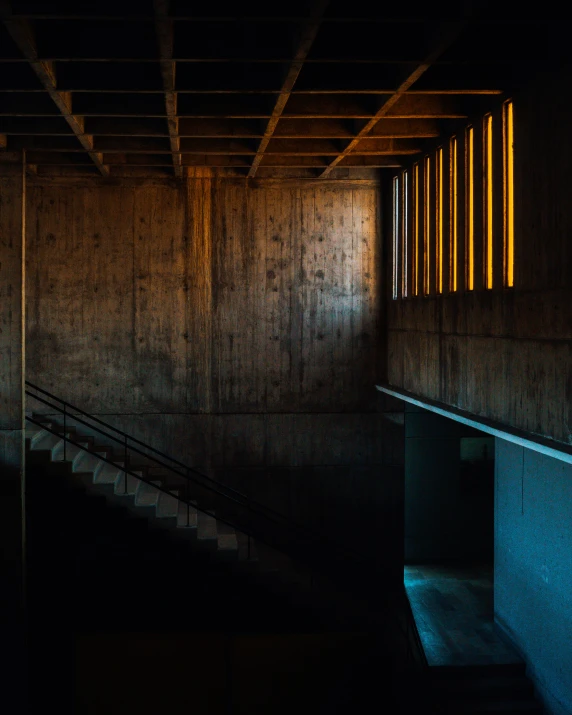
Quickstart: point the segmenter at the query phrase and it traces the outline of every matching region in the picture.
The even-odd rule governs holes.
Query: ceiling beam
[[[7,0],[0,0],[0,17],[12,38],[39,79],[45,89],[93,162],[103,176],[109,176],[109,169],[104,165],[101,154],[95,151],[93,147],[93,137],[84,133],[84,117],[73,114],[71,93],[58,91],[54,63],[39,59],[36,43],[32,29],[25,20],[13,19],[11,6]]]
[[[320,176],[320,178],[327,178],[335,167],[346,157],[355,150],[360,140],[368,135],[380,119],[387,115],[390,111],[408,91],[412,86],[459,37],[468,24],[468,16],[461,20],[442,24],[440,28],[439,36],[434,47],[425,58],[401,83],[396,90],[381,106],[372,118],[366,122],[354,139],[349,142],[344,149],[330,164]]]
[[[266,58],[241,56],[233,57],[208,57],[204,56],[190,57],[172,57],[176,63],[203,64],[288,64],[292,61],[288,58],[268,57]],[[303,63],[310,65],[332,64],[385,65],[394,65],[411,64],[416,62],[417,58],[405,59],[346,56],[341,58],[331,57],[307,58]],[[80,57],[65,56],[44,58],[47,61],[77,64],[117,63],[122,64],[147,64],[152,65],[160,62],[160,58],[138,57],[109,57],[102,56]],[[456,59],[437,61],[432,65],[443,67],[482,65],[506,66],[511,64],[511,59],[501,58],[492,60],[480,57],[472,58]],[[540,52],[533,57],[527,56],[521,51],[518,55],[519,64],[525,66],[534,65],[543,60],[550,60],[546,53]],[[23,64],[27,60],[11,57],[0,57],[0,65],[7,64]]]
[[[400,119],[433,119],[437,120],[456,119],[465,119],[469,116],[467,110],[461,109],[456,110],[425,108],[418,107],[412,110],[396,112],[391,118]],[[199,114],[180,114],[180,119],[200,120],[207,119],[217,120],[224,119],[235,120],[268,119],[268,114],[261,112],[238,112],[232,111],[215,113],[211,111]],[[306,120],[311,119],[349,119],[372,120],[371,114],[364,111],[350,110],[346,112],[319,113],[315,111],[306,113],[296,112],[285,115],[288,119]],[[139,114],[125,112],[118,108],[113,111],[87,111],[82,115],[86,118],[100,120],[112,120],[121,119],[137,121],[151,119],[164,119],[165,115],[156,113]],[[3,111],[0,104],[0,118],[45,119],[50,120],[55,116],[44,111],[31,111],[13,110]],[[162,132],[153,134],[162,137]],[[377,118],[373,116],[373,121],[378,122]],[[359,139],[363,138],[360,133]]]
[[[164,90],[168,129],[175,176],[183,179],[183,170],[180,151],[179,120],[177,114],[177,94],[175,90],[176,63],[173,59],[173,21],[169,16],[169,0],[153,0],[156,14],[156,28],[159,47],[160,64]]]
[[[197,146],[189,149],[185,148],[180,152],[182,157],[191,155],[208,156],[255,156],[256,152],[245,147],[238,147],[225,149],[224,147],[211,149]],[[100,147],[104,154],[104,160],[107,165],[114,162],[108,157],[128,153],[134,155],[149,157],[163,156],[168,157],[170,162],[171,152],[168,150],[157,150],[146,148],[139,148],[129,145],[122,148],[116,148]],[[59,154],[82,157],[84,151],[67,147],[56,148],[34,144],[29,145],[14,141],[10,143],[10,150],[40,151],[46,156],[53,156]],[[411,146],[400,148],[377,148],[373,150],[358,150],[350,156],[409,156],[422,153],[421,147]],[[336,150],[329,148],[309,147],[308,151],[293,151],[283,150],[266,152],[264,157],[279,156],[304,157],[309,156],[332,157],[338,156]],[[0,144],[0,150],[4,148]]]
[[[178,88],[175,95],[279,95],[281,90],[265,89],[251,89],[247,88],[233,89],[184,89]],[[395,90],[387,89],[355,89],[348,87],[344,89],[308,90],[294,90],[290,93],[295,96],[304,95],[393,95]],[[150,95],[165,94],[165,89],[131,89],[127,87],[120,89],[111,89],[104,86],[97,88],[83,88],[78,86],[65,90],[77,94],[109,94],[132,95]],[[473,96],[502,95],[503,89],[434,89],[406,92],[407,95],[446,95]],[[43,93],[44,89],[3,89],[2,92],[13,94],[36,94]]]
[[[108,118],[115,117],[131,118],[138,121],[161,119],[165,135],[167,132],[165,101],[163,95],[126,94],[122,95],[117,93],[83,94],[74,95],[74,106],[89,127],[92,117]],[[286,119],[361,119],[377,121],[376,113],[379,107],[376,96],[352,95],[297,95],[291,94],[278,126]],[[272,109],[261,95],[235,95],[232,99],[228,96],[204,95],[200,102],[192,101],[188,95],[178,95],[177,117],[181,125],[184,118],[197,119],[266,119],[265,126],[272,115]],[[478,105],[474,97],[455,97],[444,95],[413,95],[406,93],[387,113],[387,118],[457,118],[467,116],[467,110],[473,111]],[[53,102],[45,93],[23,92],[17,93],[0,90],[0,117],[55,117]],[[358,124],[356,131],[362,130],[364,124]],[[66,95],[59,90],[58,95]]]
[[[88,133],[94,137],[94,148],[100,152],[107,150],[106,143],[137,142],[151,145],[154,141],[159,147],[169,136],[162,120],[158,119],[144,122],[134,120],[118,125],[118,119],[109,120],[92,118],[86,126]],[[180,146],[184,146],[185,139],[239,139],[260,140],[263,134],[256,120],[205,120],[179,119]],[[272,140],[332,139],[351,140],[355,133],[348,120],[295,120],[281,119]],[[65,141],[74,141],[75,137],[66,124],[51,124],[46,117],[40,125],[33,117],[31,122],[21,118],[0,118],[0,133],[22,142],[45,142],[47,146]],[[411,120],[386,118],[379,122],[368,136],[367,140],[376,138],[397,139],[433,138],[440,136],[438,121],[418,119]],[[62,122],[61,117],[53,117],[54,121]]]
[[[292,61],[284,81],[262,139],[259,145],[258,150],[248,174],[248,178],[253,178],[261,162],[265,151],[272,137],[304,63],[317,34],[325,11],[330,0],[314,0],[310,9],[309,16],[300,29],[300,38]]]
[[[234,24],[238,22],[283,24],[302,23],[307,22],[307,16],[293,15],[276,16],[252,15],[232,15],[228,16],[206,15],[183,15],[179,14],[171,16],[174,21],[200,23],[229,23]],[[16,18],[39,20],[74,21],[103,21],[120,22],[129,21],[146,22],[153,21],[154,17],[146,15],[111,15],[92,13],[79,14],[69,13],[43,13],[26,12],[15,14]],[[423,22],[427,20],[429,16],[411,16],[405,15],[401,17],[364,15],[354,16],[348,17],[330,17],[324,18],[323,22],[331,24],[372,24],[407,24]]]
[[[172,169],[170,154],[156,155],[128,152],[104,153],[106,165],[113,166],[152,166]],[[59,152],[47,152],[40,150],[29,150],[27,154],[28,163],[40,166],[94,167],[92,163],[82,154]],[[191,166],[240,167],[248,170],[251,162],[251,155],[202,154],[183,154],[182,159],[183,167]],[[260,168],[311,168],[324,169],[328,164],[328,156],[264,155]],[[354,155],[347,157],[338,168],[370,168],[401,167],[403,158],[398,156],[391,155],[359,156]],[[21,165],[21,151],[0,151],[0,165]]]

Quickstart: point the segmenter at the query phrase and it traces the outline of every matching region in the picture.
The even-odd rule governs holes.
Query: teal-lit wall
[[[548,712],[560,715],[572,713],[572,466],[497,438],[495,464],[495,615],[497,622],[507,634],[528,663],[529,671]]]

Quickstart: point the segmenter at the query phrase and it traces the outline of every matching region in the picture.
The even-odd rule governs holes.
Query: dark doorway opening
[[[518,656],[498,635],[494,627],[494,583],[493,579],[494,529],[494,438],[460,423],[421,408],[408,405],[405,414],[405,551],[404,583],[429,666],[480,665],[519,662]]]

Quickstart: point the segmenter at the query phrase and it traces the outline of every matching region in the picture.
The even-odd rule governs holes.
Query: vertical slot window
[[[392,295],[393,299],[398,299],[399,268],[399,230],[400,226],[399,205],[399,181],[398,177],[394,177],[393,182],[393,276]]]
[[[474,141],[474,132],[473,127],[468,127],[466,131],[465,152],[466,150],[465,173],[465,185],[466,207],[465,213],[466,247],[466,286],[468,290],[474,290],[474,271],[475,267],[474,242]]]
[[[438,148],[436,155],[436,219],[435,223],[436,237],[436,287],[437,293],[443,293],[443,152],[442,148]]]
[[[413,170],[413,235],[412,275],[413,295],[417,296],[419,293],[419,255],[420,233],[420,199],[419,164],[415,163]]]
[[[449,198],[449,221],[450,243],[450,268],[449,272],[450,280],[450,291],[455,292],[458,288],[458,187],[458,163],[457,152],[458,150],[456,137],[452,137],[449,144],[450,179],[449,186],[450,197]]]
[[[424,220],[423,224],[424,232],[423,271],[423,290],[425,295],[430,294],[430,267],[431,263],[430,246],[431,236],[430,225],[430,190],[431,162],[430,157],[426,156],[424,163],[424,193],[423,200]]]
[[[503,106],[503,190],[504,208],[503,212],[504,264],[504,281],[505,287],[514,287],[514,146],[513,123],[513,103],[510,99]]]
[[[493,122],[491,114],[487,114],[483,119],[483,202],[484,246],[484,284],[486,289],[493,289],[493,151],[492,147],[493,137]]]
[[[409,264],[409,200],[409,176],[407,171],[404,171],[402,177],[402,199],[401,203],[402,209],[402,217],[401,221],[402,233],[402,250],[401,273],[402,280],[401,287],[402,297],[408,297],[409,293],[409,278],[408,274]]]

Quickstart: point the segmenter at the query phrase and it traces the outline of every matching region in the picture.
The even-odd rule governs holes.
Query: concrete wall
[[[29,184],[28,210],[28,366],[30,376],[93,412],[119,414],[285,414],[376,411],[373,385],[384,347],[381,340],[378,209],[376,185],[349,188],[260,185],[250,189],[244,180],[190,179],[187,185],[170,183],[101,182]]]
[[[530,671],[549,712],[561,715],[572,714],[572,466],[497,438],[495,483],[495,617],[528,662]]]
[[[389,306],[389,383],[419,394],[569,444],[572,440],[572,276],[572,207],[569,200],[571,139],[568,129],[572,120],[572,107],[557,91],[564,77],[541,77],[535,86],[514,95],[515,151],[515,289],[502,289],[502,203],[501,176],[496,177],[494,228],[495,261],[493,290],[482,290],[482,236],[476,227],[476,283],[474,292],[463,291],[463,245],[459,247],[460,291],[454,294],[393,300]],[[496,149],[501,145],[500,106],[493,114]],[[460,172],[462,178],[462,132],[458,132]],[[444,264],[448,276],[449,248],[446,240]],[[444,216],[448,217],[448,191],[445,192]],[[475,141],[479,144],[481,131],[475,130]],[[443,235],[450,236],[447,221]],[[476,198],[477,219],[481,202]],[[475,117],[475,127],[479,128],[480,117]],[[502,166],[497,152],[497,167]]]
[[[405,563],[435,563],[459,559],[491,561],[493,552],[493,504],[492,461],[461,461],[461,438],[482,438],[482,433],[423,409],[407,405],[405,412]]]
[[[24,520],[23,387],[23,353],[22,290],[23,284],[22,195],[22,177],[17,175],[12,177],[0,177],[0,494],[0,541],[2,556],[0,571],[0,626],[2,633],[2,646],[7,668],[5,675],[5,702],[20,703],[20,708],[16,712],[25,712],[23,676],[24,610],[23,575],[24,544],[23,535]]]
[[[344,519],[361,515],[361,527],[351,532],[360,544],[379,527],[378,516],[399,513],[390,506],[401,498],[402,428],[385,418],[397,404],[373,389],[384,366],[385,348],[382,302],[379,185],[374,182],[292,182],[216,179],[207,175],[182,182],[30,180],[28,189],[27,372],[30,380],[184,461],[206,468],[281,511],[318,519],[322,528],[338,528]]]

